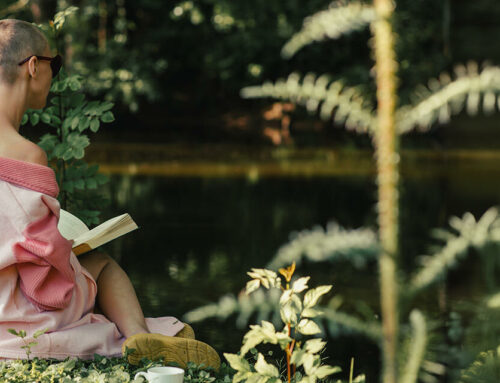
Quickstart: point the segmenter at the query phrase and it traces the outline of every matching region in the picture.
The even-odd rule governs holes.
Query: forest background
[[[15,17],[40,23],[46,22],[59,10],[75,4],[80,10],[67,21],[63,38],[65,65],[69,72],[81,74],[84,78],[85,91],[91,97],[111,100],[117,104],[115,129],[109,127],[101,132],[98,139],[115,139],[205,142],[223,141],[260,144],[273,142],[265,134],[265,113],[272,101],[243,100],[239,94],[241,88],[279,78],[293,71],[300,72],[331,73],[333,78],[341,78],[349,84],[369,84],[360,91],[373,96],[375,91],[369,70],[374,65],[366,42],[370,36],[368,30],[355,33],[339,41],[330,41],[311,45],[290,60],[284,60],[280,55],[281,46],[299,29],[305,17],[330,5],[330,0],[291,1],[273,0],[256,0],[249,2],[222,0],[165,1],[153,0],[126,1],[122,0],[0,0],[0,17]],[[483,0],[473,2],[444,0],[399,0],[396,7],[395,30],[398,36],[397,51],[401,64],[399,68],[400,102],[406,102],[412,89],[444,70],[450,70],[451,64],[473,60],[481,62],[487,58],[494,61],[500,58],[500,50],[495,49],[494,36],[500,36],[500,28],[496,22],[500,14],[500,6],[493,1]],[[316,119],[297,109],[293,114],[292,137],[298,145],[316,145],[326,143],[364,145],[369,141],[362,137],[346,133],[344,129],[327,129],[332,123],[313,123]],[[460,138],[460,129],[455,129],[449,138],[445,130],[430,133],[431,143],[469,145],[491,145],[497,142],[491,134],[472,140],[467,133]],[[420,145],[422,134],[412,134],[407,140],[413,145]],[[478,128],[488,131],[492,124],[489,119]]]

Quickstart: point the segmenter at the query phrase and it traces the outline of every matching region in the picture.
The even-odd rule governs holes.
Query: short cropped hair
[[[48,43],[44,35],[37,27],[30,23],[24,21],[13,19],[4,19],[0,21],[0,80],[11,84],[15,82],[19,74],[19,62],[32,55],[43,55]]]

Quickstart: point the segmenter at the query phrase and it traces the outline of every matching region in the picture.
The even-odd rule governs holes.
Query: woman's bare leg
[[[79,260],[82,266],[89,271],[97,283],[97,302],[102,313],[111,321],[115,323],[122,334],[127,338],[135,334],[149,332],[146,325],[143,312],[140,305],[133,287],[127,275],[119,265],[110,257],[103,253],[93,252],[79,257]]]

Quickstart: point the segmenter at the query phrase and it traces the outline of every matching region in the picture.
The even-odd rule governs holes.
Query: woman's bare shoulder
[[[48,166],[47,156],[44,150],[36,144],[26,139],[21,137],[21,138],[10,141],[8,146],[0,147],[0,157],[5,157],[26,162],[37,164],[44,166]]]
[[[27,151],[28,155],[25,160],[25,161],[41,165],[46,166],[48,165],[48,161],[46,153],[41,147],[34,143],[30,141],[27,141],[26,145],[29,146],[29,151]]]

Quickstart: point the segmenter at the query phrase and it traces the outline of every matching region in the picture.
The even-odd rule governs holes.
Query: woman
[[[32,355],[42,358],[64,358],[70,356],[90,359],[96,353],[108,356],[117,356],[127,348],[137,350],[128,356],[131,363],[136,363],[143,357],[154,359],[161,358],[166,362],[175,362],[183,366],[190,361],[218,369],[220,362],[218,355],[210,346],[195,340],[192,329],[173,317],[145,318],[129,278],[113,259],[103,254],[94,252],[77,259],[71,250],[71,243],[62,237],[57,228],[60,208],[57,200],[58,188],[54,173],[47,165],[47,157],[42,149],[19,134],[20,121],[28,108],[39,109],[45,106],[52,79],[59,71],[61,64],[60,56],[51,57],[49,45],[43,34],[34,25],[18,20],[0,20],[0,358],[23,358],[22,341],[7,332],[8,328],[23,329],[30,335],[44,327],[48,331],[37,339],[38,344],[32,348]],[[93,313],[96,303],[104,315]]]

